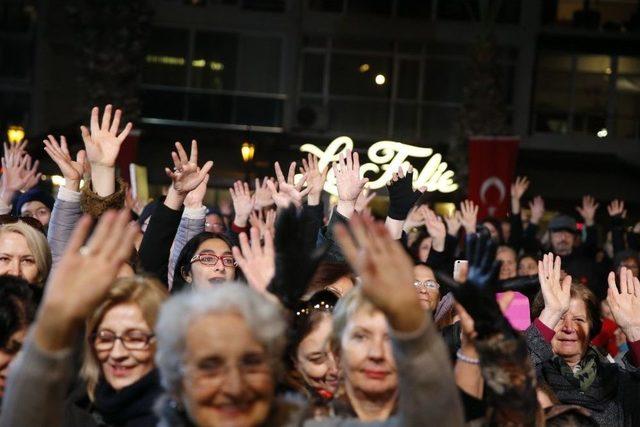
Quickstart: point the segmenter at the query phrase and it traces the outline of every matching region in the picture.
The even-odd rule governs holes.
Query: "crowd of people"
[[[544,199],[535,197],[522,209],[529,180],[518,177],[511,187],[511,206],[508,218],[478,218],[478,206],[466,199],[450,216],[438,216],[420,189],[413,189],[413,168],[399,169],[388,183],[389,206],[386,218],[375,218],[367,206],[375,195],[367,190],[357,152],[345,152],[323,171],[312,154],[285,169],[275,162],[275,176],[235,184],[229,189],[233,210],[206,206],[204,199],[214,163],[199,159],[196,140],[187,148],[177,141],[165,172],[171,182],[166,195],[142,207],[118,175],[115,165],[121,145],[133,127],[121,123],[122,112],[109,106],[91,111],[89,127],[80,127],[84,148],[72,157],[65,138],[49,135],[42,146],[66,180],[54,197],[39,186],[38,166],[22,144],[4,146],[0,198],[0,426],[156,426],[239,427],[528,425],[533,426],[639,426],[640,422],[640,298],[639,266],[640,224],[630,223],[623,201],[615,200],[607,206],[608,223],[596,224],[597,201],[585,195],[577,209],[580,221],[565,213],[546,220]],[[336,179],[338,194],[336,206],[323,206],[323,189],[329,173]]]

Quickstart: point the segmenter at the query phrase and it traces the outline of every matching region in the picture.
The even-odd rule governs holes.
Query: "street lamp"
[[[8,127],[7,135],[8,139],[11,144],[19,144],[23,140],[25,136],[25,132],[23,126],[18,126],[12,125]]]
[[[246,141],[242,144],[241,149],[241,153],[243,160],[244,163],[248,163],[252,161],[254,157],[255,149],[255,145],[249,142]]]

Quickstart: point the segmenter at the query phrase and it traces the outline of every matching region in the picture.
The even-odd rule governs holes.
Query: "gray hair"
[[[257,341],[264,345],[271,362],[274,372],[278,372],[282,356],[286,343],[286,324],[279,306],[245,284],[231,282],[206,289],[195,289],[183,292],[171,297],[162,307],[155,331],[157,339],[156,364],[161,374],[163,386],[169,394],[177,397],[181,389],[186,338],[188,327],[197,318],[209,314],[237,313],[244,319]]]

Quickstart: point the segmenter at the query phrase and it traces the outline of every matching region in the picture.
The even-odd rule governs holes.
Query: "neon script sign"
[[[454,172],[448,169],[447,163],[443,161],[441,155],[428,148],[414,146],[392,141],[379,141],[370,146],[367,152],[370,163],[361,163],[360,171],[361,175],[368,177],[369,181],[367,187],[374,190],[384,187],[401,165],[405,173],[410,166],[409,157],[421,158],[430,158],[419,173],[414,172],[413,181],[414,189],[426,187],[426,191],[431,192],[439,191],[443,193],[449,193],[458,189],[458,185],[454,181]],[[345,136],[341,136],[332,141],[324,151],[311,144],[306,144],[301,147],[300,151],[312,154],[319,158],[319,165],[320,171],[338,160],[340,154],[353,148],[353,142],[351,138]],[[336,179],[330,168],[324,190],[332,194],[337,195]]]

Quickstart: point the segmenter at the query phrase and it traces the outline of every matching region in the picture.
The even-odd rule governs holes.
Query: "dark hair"
[[[419,259],[419,254],[420,246],[423,240],[427,238],[431,237],[426,229],[422,228],[419,232],[414,241],[408,248],[409,253],[415,263],[424,263],[426,260]]]
[[[599,333],[602,325],[601,316],[600,304],[598,299],[592,291],[584,285],[577,283],[572,283],[571,286],[570,295],[572,299],[579,299],[585,303],[588,320],[591,326],[590,331],[589,338],[592,339]],[[544,308],[544,301],[541,290],[536,296],[531,306],[531,318],[532,320],[540,316],[541,313]]]
[[[0,277],[0,348],[5,348],[11,336],[20,329],[28,327],[33,320],[35,315],[35,304],[33,300],[32,286],[26,281],[16,276],[4,275]]]
[[[493,225],[497,232],[498,236],[498,242],[496,242],[500,245],[505,244],[504,236],[502,231],[501,222],[496,218],[491,216],[487,216],[479,222],[479,225],[482,225],[486,223],[490,223]]]
[[[335,293],[329,290],[321,290],[313,295],[308,301],[300,303],[293,312],[288,333],[288,338],[286,350],[284,354],[284,360],[287,371],[287,382],[291,386],[299,391],[305,390],[304,382],[295,368],[298,348],[301,342],[311,333],[316,329],[318,325],[325,315],[331,313],[339,298]]]
[[[321,262],[309,282],[307,289],[306,294],[315,294],[321,291],[325,288],[343,277],[348,277],[355,285],[355,276],[351,268],[347,263],[335,262]]]
[[[596,427],[600,425],[589,415],[589,411],[583,407],[575,405],[555,405],[545,410],[546,417],[546,421],[545,425],[548,427]]]
[[[201,244],[208,240],[215,239],[219,239],[226,243],[230,249],[234,246],[233,245],[228,237],[224,234],[209,232],[201,232],[188,241],[183,248],[178,258],[175,266],[171,293],[179,292],[183,289],[190,287],[190,283],[186,281],[185,276],[191,272],[191,259],[195,254]],[[238,271],[236,268],[236,276]]]
[[[615,254],[613,261],[613,270],[617,272],[623,262],[629,259],[633,259],[640,267],[640,259],[637,252],[630,250],[624,250]]]

